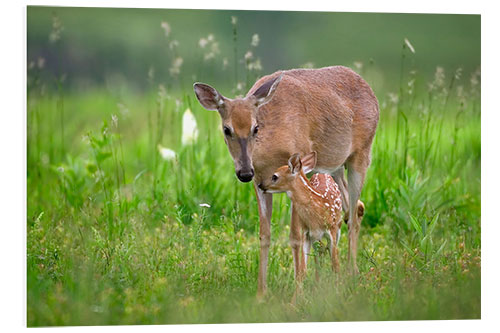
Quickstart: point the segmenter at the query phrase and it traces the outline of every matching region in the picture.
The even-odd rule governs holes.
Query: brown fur
[[[298,219],[292,219],[290,239],[294,261],[295,276],[298,290],[307,268],[307,259],[313,242],[319,240],[326,234],[329,239],[332,267],[334,271],[339,272],[339,261],[337,244],[342,222],[341,215],[341,193],[339,187],[329,174],[314,174],[309,181],[305,176],[304,169],[313,169],[316,162],[316,153],[312,152],[301,159],[299,155],[295,154],[290,157],[288,164],[277,169],[271,178],[263,181],[265,192],[273,193],[286,192],[291,200],[298,213]],[[360,220],[364,214],[364,204],[359,200],[357,213]]]
[[[357,74],[348,68],[339,66],[316,69],[296,69],[277,72],[259,79],[245,97],[233,100],[222,96],[215,89],[203,84],[194,84],[195,92],[202,105],[208,109],[217,109],[220,113],[223,125],[235,130],[233,136],[225,139],[234,162],[237,174],[251,170],[259,205],[260,223],[261,255],[258,290],[261,295],[266,289],[267,259],[270,240],[270,219],[272,208],[271,194],[265,194],[257,187],[279,167],[285,164],[293,153],[304,155],[312,151],[317,151],[317,160],[316,171],[332,174],[341,191],[344,211],[349,209],[349,258],[357,272],[356,258],[359,223],[355,207],[350,208],[349,202],[357,203],[370,161],[370,151],[379,116],[378,102],[369,85]],[[294,206],[292,213],[292,221],[298,218],[298,212]],[[347,167],[349,179],[345,181],[343,167]],[[247,139],[244,153],[240,138]],[[258,135],[251,135],[254,127],[258,125]]]

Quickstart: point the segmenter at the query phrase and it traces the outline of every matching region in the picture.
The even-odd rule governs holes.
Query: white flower
[[[190,109],[188,108],[184,113],[182,121],[182,144],[184,145],[191,144],[197,139],[198,135],[198,130],[196,120]]]
[[[164,21],[161,24],[161,26],[164,30],[166,38],[167,37],[168,37],[171,31],[170,24],[169,26],[168,22]]]
[[[111,117],[112,119],[112,123],[114,127],[118,127],[118,119],[117,115],[113,114]]]
[[[160,154],[164,160],[172,160],[176,158],[176,152],[168,148],[164,147],[159,144],[158,145],[158,149]]]
[[[178,47],[179,43],[177,40],[174,40],[169,43],[169,48],[172,50],[177,47]]]
[[[303,68],[307,68],[311,69],[315,67],[314,63],[312,62],[307,62],[303,64],[299,67]]]
[[[363,65],[363,63],[359,61],[356,61],[353,63],[355,68],[359,71],[362,69]]]
[[[206,203],[202,203],[198,205],[201,207],[205,207],[208,208],[212,207],[208,204]]]
[[[256,59],[255,61],[248,64],[248,69],[250,70],[254,70],[258,71],[262,69],[262,68],[261,64],[260,59]]]
[[[237,17],[235,16],[231,16],[231,21],[232,25],[236,25],[237,23]]]
[[[415,50],[413,46],[407,38],[405,38],[404,41],[405,44],[413,54],[415,54]]]
[[[40,69],[44,68],[45,63],[45,59],[43,57],[39,57],[37,63],[38,68]]]
[[[247,51],[245,55],[244,56],[245,60],[248,60],[252,58],[253,56],[252,52],[251,51]]]
[[[258,34],[254,34],[252,37],[251,45],[254,47],[257,47],[259,43],[260,39],[259,40],[259,36]]]
[[[202,49],[203,48],[208,44],[208,40],[204,38],[201,38],[199,41],[199,45]]]
[[[171,75],[174,76],[178,75],[180,73],[181,67],[183,63],[183,58],[181,57],[177,57],[172,60],[172,65],[169,69]]]

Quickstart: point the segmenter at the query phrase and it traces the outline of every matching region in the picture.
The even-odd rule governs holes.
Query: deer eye
[[[253,134],[254,136],[257,135],[259,128],[258,124],[257,126],[255,126],[253,130]]]
[[[278,177],[275,173],[271,178],[272,181],[275,182],[277,181]]]
[[[230,127],[224,126],[223,129],[225,135],[227,136],[231,136],[231,130],[228,128]]]

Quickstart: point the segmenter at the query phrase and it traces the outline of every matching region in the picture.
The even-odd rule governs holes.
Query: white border
[[[90,0],[86,1],[26,1],[2,6],[0,21],[2,34],[2,106],[1,136],[2,148],[1,174],[3,179],[1,196],[2,214],[1,252],[2,256],[2,285],[1,310],[3,328],[22,328],[26,323],[25,259],[26,183],[25,151],[26,137],[25,101],[26,17],[25,5],[43,5],[99,7],[235,9],[322,11],[380,12],[482,14],[482,226],[482,264],[483,268],[482,295],[482,321],[439,321],[287,324],[205,325],[133,326],[91,327],[95,330],[128,331],[138,329],[179,331],[204,330],[221,332],[238,330],[242,332],[260,330],[331,330],[401,332],[420,332],[424,330],[451,330],[458,332],[477,329],[488,331],[495,326],[498,316],[499,278],[497,265],[499,225],[493,210],[496,205],[495,191],[498,187],[498,146],[499,140],[497,127],[500,112],[497,101],[493,99],[497,95],[499,71],[498,61],[498,13],[492,1],[436,1],[422,0],[409,2],[397,1],[330,1],[274,2],[258,0],[237,3],[233,1],[214,0],[208,2],[185,0],[181,2],[137,0],[129,1]],[[88,328],[59,328],[58,330],[79,330]]]

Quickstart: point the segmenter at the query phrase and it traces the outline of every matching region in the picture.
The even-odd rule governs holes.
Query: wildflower
[[[202,203],[198,205],[201,207],[205,207],[208,208],[212,207],[208,204],[206,203]]]
[[[155,72],[153,67],[150,67],[148,71],[148,79],[150,82],[154,81],[154,72]]]
[[[258,34],[254,34],[252,37],[251,46],[256,47],[257,47],[260,41],[259,36]]]
[[[165,37],[168,37],[171,31],[171,29],[169,23],[165,21],[164,20],[161,24],[161,28],[163,29],[165,33]]]
[[[357,71],[361,71],[363,67],[363,63],[359,61],[354,62],[353,64]]]
[[[260,59],[256,59],[255,61],[248,64],[248,69],[250,70],[254,70],[258,71],[262,69],[262,68],[261,64]]]
[[[159,144],[158,145],[158,149],[161,156],[164,160],[172,160],[176,158],[176,152],[168,148],[164,147]]]
[[[52,17],[52,29],[49,35],[49,40],[52,44],[53,43],[57,42],[61,37],[61,33],[64,29],[63,25],[58,16],[54,13]]]
[[[391,103],[396,104],[398,103],[399,99],[398,95],[394,93],[388,93],[388,96]]]
[[[434,76],[434,81],[429,84],[429,90],[431,91],[439,89],[437,88],[441,88],[444,86],[445,76],[444,70],[442,67],[438,66],[436,69]]]
[[[112,118],[112,122],[113,126],[118,127],[118,117],[114,114],[110,117]]]
[[[415,54],[415,50],[413,46],[407,38],[405,38],[404,41],[405,44],[412,53]]]
[[[477,69],[471,74],[470,83],[473,88],[479,84],[479,79],[481,75],[480,68]]]
[[[306,68],[311,69],[315,67],[315,66],[313,62],[307,62],[303,64],[299,67],[304,68]]]
[[[198,135],[198,130],[196,120],[190,109],[188,108],[184,113],[182,121],[182,144],[184,145],[191,144],[197,139]]]
[[[166,89],[164,85],[160,84],[158,87],[158,96],[160,99],[164,99],[168,96],[167,95]]]
[[[198,43],[201,49],[202,48],[206,48],[204,47],[208,44],[208,40],[204,38],[201,38]]]
[[[218,42],[217,43],[213,34],[209,34],[206,38],[201,38],[199,41],[199,46],[204,49],[208,49],[208,50],[204,55],[204,60],[206,61],[215,58],[216,55],[220,53],[219,47],[219,43]]]
[[[128,115],[130,112],[128,108],[126,107],[127,106],[121,103],[118,103],[117,106],[121,115],[124,117],[128,116]]]
[[[462,75],[462,69],[460,66],[455,72],[454,78],[456,79],[454,80],[460,80],[460,79]]]
[[[228,60],[225,56],[222,61],[222,69],[225,70],[227,68],[228,64]]]
[[[165,99],[167,98],[167,93],[165,88],[161,83],[158,87],[158,96],[157,101],[161,110],[163,110],[164,106]]]
[[[37,61],[37,66],[40,70],[41,69],[44,67],[45,63],[45,59],[43,57],[39,57]]]
[[[242,91],[244,87],[244,83],[242,82],[238,82],[236,88],[237,91]]]
[[[175,103],[176,107],[175,108],[175,112],[178,112],[181,105],[181,101],[179,99],[175,99]]]
[[[172,50],[178,46],[179,44],[180,43],[176,40],[172,40],[169,44],[170,51],[171,50]]]
[[[244,56],[245,60],[247,60],[247,61],[253,57],[253,55],[251,51],[247,51],[245,55]]]
[[[180,69],[183,63],[183,58],[181,57],[177,57],[173,59],[172,64],[172,65],[169,70],[171,75],[174,76],[180,74]]]

